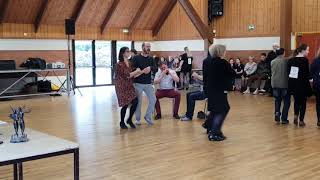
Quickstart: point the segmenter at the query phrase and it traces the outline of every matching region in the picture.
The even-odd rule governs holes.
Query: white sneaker
[[[250,90],[247,89],[247,90],[242,93],[244,94],[250,94]]]
[[[258,89],[254,91],[253,94],[254,95],[258,95],[259,92]]]
[[[265,93],[266,91],[267,90],[261,89],[259,92]]]
[[[141,121],[140,120],[136,120],[135,123],[137,125],[141,125]]]
[[[150,119],[144,118],[145,120],[148,124],[149,125],[151,125],[149,126],[153,125],[153,121]]]
[[[191,121],[191,119],[189,117],[185,116],[181,118],[181,121]]]

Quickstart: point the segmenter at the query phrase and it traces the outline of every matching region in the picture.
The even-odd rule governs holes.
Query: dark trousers
[[[194,91],[196,92],[191,92],[187,93],[187,109],[186,116],[190,119],[192,119],[194,114],[195,105],[195,101],[200,100],[204,100],[206,97],[203,91]]]
[[[287,121],[288,119],[288,113],[290,106],[291,97],[288,93],[287,89],[285,88],[274,88],[273,91],[273,95],[275,98],[275,116],[279,117],[280,119],[280,116],[282,121]],[[283,105],[282,112],[280,111],[282,102],[283,102]]]
[[[266,80],[267,78],[266,76],[262,75],[255,74],[255,75],[250,76],[247,81],[247,86],[250,87],[252,86],[253,82],[257,81],[257,87],[262,89],[263,88],[265,87],[260,87],[261,85],[262,80]]]
[[[320,121],[320,90],[316,90],[316,94],[315,92],[316,96],[316,108],[317,116],[317,120]]]
[[[128,122],[131,122],[132,120],[132,118],[136,110],[138,103],[138,98],[135,98],[135,99],[131,101],[131,103],[122,107],[120,112],[121,118],[121,122],[125,123],[124,122],[124,120],[128,106],[131,104],[130,111],[129,115]]]
[[[164,98],[174,98],[174,104],[173,115],[178,115],[179,108],[181,95],[180,92],[177,91],[173,89],[167,89],[169,90],[163,89],[158,89],[156,93],[156,98],[157,98],[155,106],[157,114],[160,115],[161,115],[161,109],[159,99]]]
[[[222,133],[221,128],[222,130],[222,126],[227,115],[229,111],[228,109],[227,111],[223,112],[215,112],[217,113],[211,112],[208,118],[208,124],[207,124],[209,128],[210,128],[212,133],[216,134],[220,134]]]
[[[294,112],[295,116],[299,116],[299,120],[302,121],[304,121],[305,114],[306,110],[306,106],[307,98],[306,96],[296,95],[294,95]]]

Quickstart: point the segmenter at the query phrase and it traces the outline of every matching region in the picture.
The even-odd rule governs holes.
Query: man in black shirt
[[[154,66],[154,61],[152,57],[150,55],[150,51],[151,47],[150,43],[144,42],[142,45],[142,52],[140,55],[136,55],[133,59],[133,63],[132,64],[134,68],[139,68],[142,70],[142,74],[134,79],[134,85],[139,101],[138,106],[135,113],[136,119],[136,124],[139,125],[142,123],[140,122],[141,116],[141,108],[143,91],[144,92],[148,98],[149,102],[148,107],[144,118],[150,126],[151,125],[153,124],[152,117],[154,110],[156,99],[153,86],[152,87],[151,80],[151,71]]]

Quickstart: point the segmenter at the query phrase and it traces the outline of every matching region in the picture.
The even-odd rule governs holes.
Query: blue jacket
[[[313,86],[315,90],[320,91],[320,57],[316,58],[313,62],[310,67],[310,73],[313,79]]]

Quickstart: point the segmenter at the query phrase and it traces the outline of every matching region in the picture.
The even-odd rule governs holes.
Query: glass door
[[[92,43],[92,41],[75,41],[74,47],[75,57],[75,85],[78,86],[92,86],[94,85],[93,70],[94,69],[93,62]]]
[[[96,85],[108,85],[112,84],[112,69],[113,67],[111,59],[111,41],[95,41],[95,48],[96,68]]]

